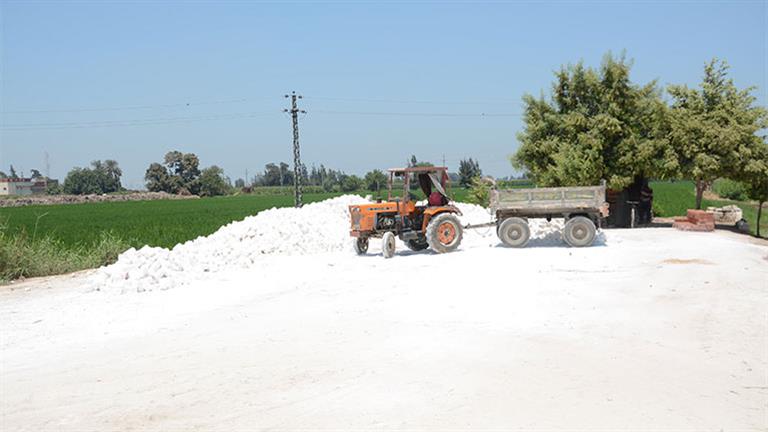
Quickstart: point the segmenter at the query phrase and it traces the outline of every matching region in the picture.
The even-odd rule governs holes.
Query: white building
[[[13,178],[0,179],[0,196],[4,195],[23,196],[45,193],[47,185],[45,179]]]

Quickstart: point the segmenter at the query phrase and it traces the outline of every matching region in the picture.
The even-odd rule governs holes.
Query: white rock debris
[[[273,208],[222,227],[213,234],[177,245],[171,249],[146,246],[137,250],[132,248],[120,255],[115,264],[98,269],[91,277],[91,287],[96,290],[115,290],[123,292],[162,290],[185,285],[214,273],[237,268],[249,268],[264,255],[307,255],[338,252],[353,253],[349,233],[349,217],[348,206],[369,201],[356,195],[345,195],[323,201],[306,205],[301,208]],[[530,221],[532,237],[530,247],[562,245],[560,233],[562,220],[547,221],[536,219]],[[461,248],[499,245],[494,226],[475,229],[466,230]],[[489,222],[493,219],[487,209],[474,204],[458,203],[463,224],[477,224]],[[378,253],[379,247],[372,245],[368,253]]]

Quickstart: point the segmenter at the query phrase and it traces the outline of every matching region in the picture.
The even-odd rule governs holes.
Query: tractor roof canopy
[[[425,166],[416,166],[418,167],[398,168],[392,168],[388,169],[388,171],[397,175],[400,175],[408,173],[427,173],[434,172],[432,173],[443,172],[447,172],[448,168],[447,167]]]
[[[417,181],[422,191],[426,197],[430,195],[433,189],[437,191],[445,198],[446,202],[449,198],[445,190],[448,180],[447,167],[425,166],[416,166],[418,167],[398,168],[393,168],[388,170],[390,174],[398,177],[405,176],[405,186],[407,190],[411,176]],[[390,191],[392,185],[390,181]]]

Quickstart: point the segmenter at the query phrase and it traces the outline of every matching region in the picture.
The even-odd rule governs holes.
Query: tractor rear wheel
[[[359,237],[354,240],[353,245],[355,251],[358,255],[362,255],[366,253],[367,253],[369,242],[368,238],[363,237]]]
[[[522,248],[527,244],[530,238],[530,229],[528,224],[524,219],[517,217],[511,217],[504,220],[499,226],[497,232],[498,236],[503,243],[508,246]]]
[[[582,216],[577,216],[568,220],[565,225],[563,231],[563,236],[567,244],[573,247],[581,247],[588,246],[592,244],[596,235],[596,228],[594,223],[589,218]]]
[[[450,252],[457,249],[462,239],[463,230],[458,217],[451,213],[442,213],[432,218],[427,226],[426,233],[427,243],[432,250],[438,253]]]
[[[390,258],[395,255],[396,243],[395,235],[391,232],[385,232],[382,238],[382,255],[386,258]]]
[[[424,237],[419,237],[421,238],[407,240],[405,243],[408,248],[413,251],[421,251],[427,249],[429,245]]]

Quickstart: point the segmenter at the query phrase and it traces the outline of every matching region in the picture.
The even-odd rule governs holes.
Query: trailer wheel
[[[359,237],[354,240],[353,245],[355,251],[358,255],[362,255],[367,253],[368,248],[369,244],[369,241],[367,237]]]
[[[385,258],[389,258],[393,257],[395,253],[396,245],[395,235],[391,232],[385,232],[382,238],[382,254]]]
[[[497,234],[501,241],[507,246],[520,248],[526,246],[530,238],[530,229],[528,224],[524,219],[516,217],[512,217],[504,220],[498,227]]]
[[[596,233],[596,228],[594,223],[589,218],[582,216],[578,216],[568,220],[565,225],[563,231],[563,236],[567,244],[573,247],[582,247],[591,245],[593,243]]]
[[[417,239],[411,239],[406,241],[405,243],[408,248],[413,251],[421,251],[427,249],[429,245],[424,237]]]
[[[442,213],[432,218],[427,226],[426,233],[427,243],[432,250],[438,253],[450,252],[457,249],[462,239],[463,234],[462,227],[458,219],[454,214],[448,213]]]

